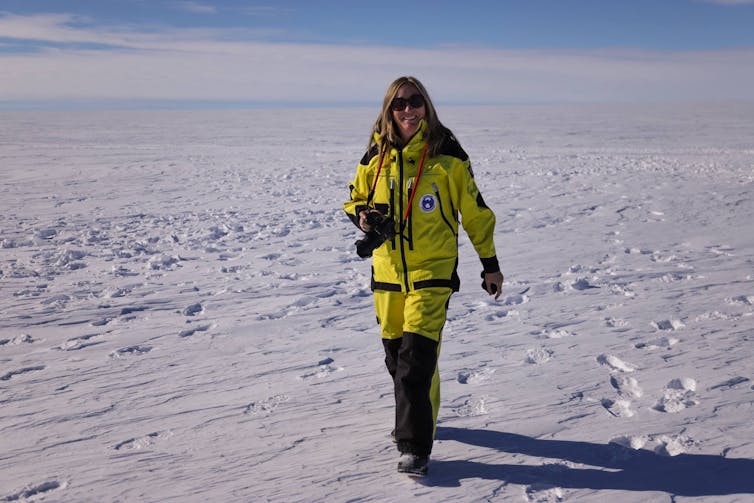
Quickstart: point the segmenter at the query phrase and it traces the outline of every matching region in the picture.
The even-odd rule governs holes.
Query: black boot
[[[429,456],[419,456],[409,453],[405,453],[400,457],[397,468],[399,473],[405,473],[411,476],[425,476],[428,472],[428,468]]]

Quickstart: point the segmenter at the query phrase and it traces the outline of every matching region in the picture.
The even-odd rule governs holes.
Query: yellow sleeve
[[[468,158],[463,161],[457,159],[453,166],[450,177],[454,195],[456,200],[454,203],[461,214],[461,222],[483,264],[485,272],[495,272],[499,270],[494,241],[494,232],[496,220],[494,213],[485,203],[473,177]]]
[[[369,164],[365,164],[359,163],[356,171],[355,178],[349,183],[350,199],[343,204],[344,211],[354,224],[359,228],[359,212],[363,210],[367,207],[367,201],[370,188],[370,184],[373,174]]]

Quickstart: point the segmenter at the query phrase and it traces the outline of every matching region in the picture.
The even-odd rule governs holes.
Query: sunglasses
[[[423,96],[420,94],[414,94],[407,98],[397,97],[392,100],[390,106],[393,111],[401,111],[405,110],[407,104],[411,109],[417,109],[421,107],[425,104]]]

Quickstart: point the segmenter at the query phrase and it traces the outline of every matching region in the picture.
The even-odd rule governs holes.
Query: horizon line
[[[382,100],[358,100],[339,102],[324,100],[299,101],[223,100],[189,99],[184,100],[156,99],[115,99],[47,100],[0,100],[0,111],[6,112],[83,111],[144,111],[219,110],[297,110],[379,108]],[[433,100],[436,107],[484,107],[570,105],[651,105],[754,104],[754,99],[733,99],[717,98],[695,99],[646,99],[614,99],[574,100],[557,99],[549,100],[501,100],[479,101]]]

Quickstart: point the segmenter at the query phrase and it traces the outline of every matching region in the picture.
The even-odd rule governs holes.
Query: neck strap
[[[410,215],[412,209],[412,205],[416,191],[417,187],[418,187],[428,149],[428,144],[425,144],[422,154],[418,169],[417,176],[416,176],[406,210],[402,223],[401,228],[404,228],[407,222]]]
[[[383,149],[380,155],[377,171],[373,180],[372,185],[368,194],[367,202],[365,203],[368,208],[374,196],[376,186],[378,182],[380,173],[382,168],[385,155],[387,149]]]

